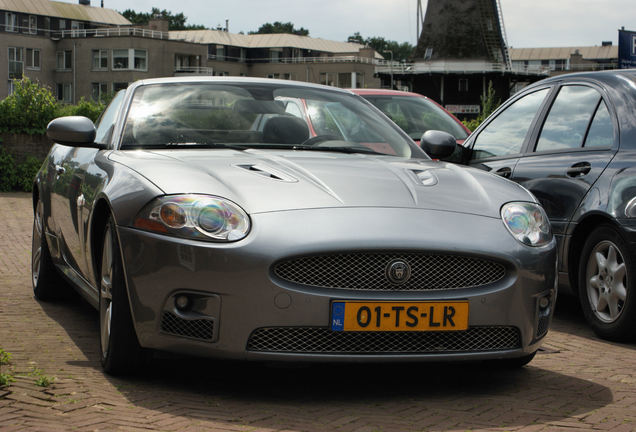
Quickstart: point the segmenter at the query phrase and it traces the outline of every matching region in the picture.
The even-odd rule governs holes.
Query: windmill
[[[423,60],[428,62],[443,61],[479,61],[490,64],[492,69],[507,70],[511,68],[500,0],[428,0],[425,17],[422,21],[422,1],[418,0],[417,9],[417,19],[418,41],[414,56],[417,62]],[[423,28],[420,33],[420,23]]]

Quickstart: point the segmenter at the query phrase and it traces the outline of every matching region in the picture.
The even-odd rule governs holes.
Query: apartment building
[[[0,0],[0,53],[7,53],[6,57],[0,55],[0,99],[13,92],[13,80],[27,77],[48,86],[59,101],[67,103],[76,103],[81,97],[97,99],[105,94],[116,91],[139,79],[180,75],[250,76],[289,79],[345,87],[380,87],[380,80],[374,76],[376,61],[382,57],[372,49],[355,43],[339,42],[294,35],[253,35],[233,34],[223,30],[168,31],[167,22],[157,20],[142,28],[133,27],[130,22],[114,10],[91,6],[89,0],[81,0],[76,4],[44,0]]]

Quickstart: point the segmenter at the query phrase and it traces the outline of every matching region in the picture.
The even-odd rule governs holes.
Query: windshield
[[[276,83],[198,83],[186,82],[142,85],[135,90],[125,124],[120,149],[126,149],[206,146],[211,148],[228,147],[237,149],[258,148],[290,148],[294,149],[374,153],[410,157],[414,151],[418,157],[426,157],[390,123],[377,114],[355,96],[331,90]]]
[[[428,130],[440,130],[451,134],[458,140],[462,140],[466,139],[468,135],[464,128],[450,115],[434,103],[422,97],[416,96],[386,96],[364,95],[364,98],[368,100],[390,118],[413,139],[419,140],[424,132]]]

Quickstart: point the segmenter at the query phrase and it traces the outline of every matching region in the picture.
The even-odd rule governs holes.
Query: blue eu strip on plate
[[[331,327],[332,331],[344,331],[344,322],[345,302],[332,302]]]

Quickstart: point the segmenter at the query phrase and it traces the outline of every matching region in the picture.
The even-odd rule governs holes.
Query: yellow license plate
[[[331,329],[335,331],[449,331],[466,330],[468,326],[469,305],[467,301],[423,302],[376,302],[354,301],[333,301],[331,309]]]

